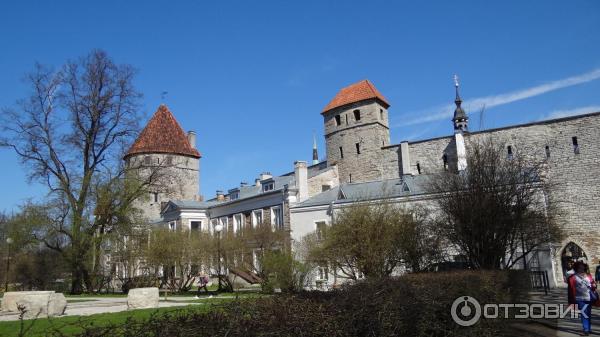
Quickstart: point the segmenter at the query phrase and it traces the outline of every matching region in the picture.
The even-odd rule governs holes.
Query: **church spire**
[[[313,134],[313,141],[312,160],[312,164],[314,165],[319,163],[318,153],[317,146],[316,137],[314,133]]]
[[[459,93],[459,85],[458,76],[454,74],[454,80],[456,95],[455,101],[456,107],[452,121],[453,121],[454,127],[455,132],[460,132],[467,131],[468,127],[468,118],[465,112],[461,106],[462,102]]]

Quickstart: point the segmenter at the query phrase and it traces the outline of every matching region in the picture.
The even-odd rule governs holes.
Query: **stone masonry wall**
[[[340,182],[361,182],[381,179],[384,168],[380,165],[382,158],[381,146],[389,145],[389,133],[387,115],[387,110],[375,100],[369,100],[338,108],[330,111],[324,115],[325,133],[328,165],[337,165]],[[360,110],[360,120],[356,120],[354,116],[354,110]],[[341,125],[337,126],[335,118],[338,114],[341,118]],[[357,151],[356,143],[360,144],[360,155]],[[343,150],[343,159],[340,153],[340,146]]]
[[[556,279],[560,282],[563,278],[560,258],[566,244],[573,241],[585,251],[592,268],[600,263],[600,113],[597,114],[484,131],[466,134],[467,156],[469,145],[474,141],[480,141],[487,137],[493,137],[494,141],[504,144],[505,148],[510,145],[514,154],[522,152],[529,156],[533,156],[541,160],[546,158],[546,145],[550,151],[547,160],[547,180],[552,186],[552,191],[548,197],[550,205],[558,208],[558,220],[564,232],[564,240],[556,243],[552,250],[556,273]],[[413,173],[417,174],[416,164],[419,163],[422,175],[441,171],[443,167],[442,154],[447,153],[450,164],[456,165],[456,154],[453,136],[410,143],[410,160]],[[572,137],[577,137],[579,153],[575,153]]]
[[[135,168],[134,173],[138,174],[140,180],[146,179],[152,172],[156,172],[158,178],[153,186],[149,188],[151,193],[137,200],[136,207],[142,211],[145,218],[149,220],[155,220],[160,218],[160,212],[161,202],[165,202],[171,200],[197,200],[199,192],[199,159],[186,156],[167,154],[141,154],[132,156],[128,158],[128,167],[131,169]],[[154,200],[152,193],[158,193],[158,198],[156,202]],[[146,160],[148,156],[150,165]]]

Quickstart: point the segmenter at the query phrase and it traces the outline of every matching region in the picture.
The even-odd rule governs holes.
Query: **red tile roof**
[[[191,147],[186,134],[183,130],[166,105],[161,104],[146,126],[142,131],[125,156],[125,158],[134,154],[155,153],[167,153],[183,155],[198,158],[202,157],[196,149]]]
[[[385,98],[375,87],[369,80],[362,80],[362,81],[352,84],[340,90],[337,94],[321,112],[324,113],[335,108],[369,99],[378,99],[388,108],[390,105]]]

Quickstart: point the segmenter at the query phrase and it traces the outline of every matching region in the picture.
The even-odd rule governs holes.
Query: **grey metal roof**
[[[428,175],[417,175],[413,176],[407,176],[397,179],[357,183],[346,183],[316,195],[291,207],[294,208],[324,205],[332,203],[341,203],[350,201],[369,200],[385,198],[391,198],[405,196],[416,195],[425,193],[425,185],[428,179]]]
[[[171,200],[171,202],[180,208],[191,209],[205,209],[211,206],[216,204],[216,202],[210,201],[206,201],[200,202],[202,201],[188,200]]]

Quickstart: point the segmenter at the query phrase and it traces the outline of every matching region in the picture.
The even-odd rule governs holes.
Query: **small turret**
[[[456,107],[452,121],[453,121],[454,127],[455,132],[464,132],[468,130],[468,118],[465,112],[461,106],[462,102],[459,93],[459,87],[458,76],[454,74],[454,79],[456,95],[455,101]]]
[[[318,153],[317,146],[316,138],[313,132],[313,141],[312,160],[312,165],[315,165],[319,163]]]

